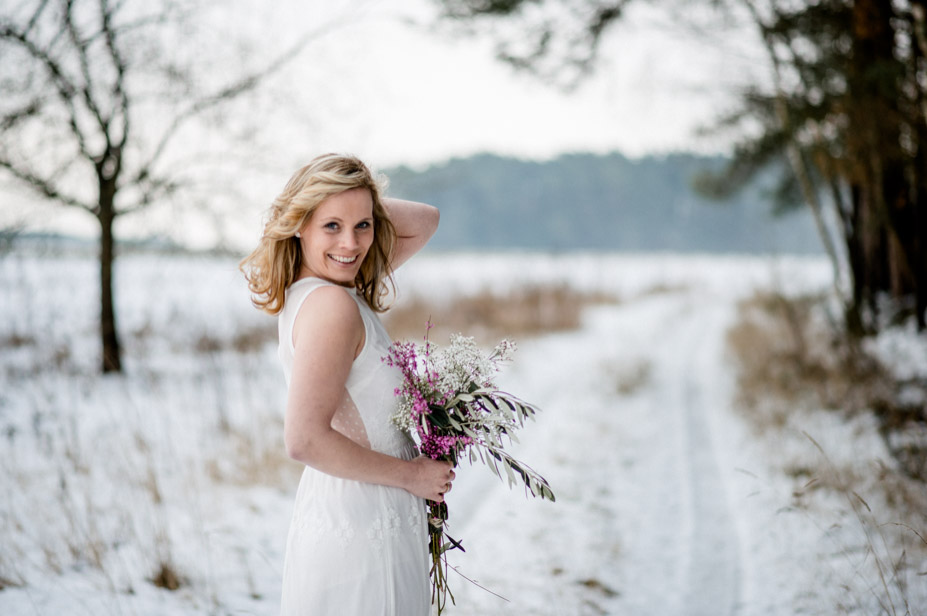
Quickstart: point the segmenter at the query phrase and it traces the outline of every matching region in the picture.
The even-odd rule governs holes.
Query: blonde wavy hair
[[[382,312],[389,307],[384,303],[389,291],[387,284],[392,285],[390,257],[398,235],[381,201],[381,192],[385,186],[385,180],[374,177],[366,165],[353,155],[325,154],[314,159],[292,176],[282,192],[276,197],[268,211],[263,234],[257,248],[240,262],[239,267],[247,280],[253,305],[271,314],[277,314],[283,309],[286,289],[296,280],[302,265],[302,253],[299,240],[295,235],[308,221],[319,206],[329,197],[356,188],[367,188],[373,201],[374,239],[354,281],[355,287],[373,311]]]

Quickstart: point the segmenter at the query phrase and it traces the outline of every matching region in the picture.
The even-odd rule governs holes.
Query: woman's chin
[[[312,267],[307,265],[304,271],[314,277],[322,279],[328,282],[351,288],[355,287],[355,281],[361,267],[356,263],[346,264],[341,264],[336,261],[331,261]]]
[[[329,282],[343,286],[350,287],[354,287],[355,285],[356,271],[351,271],[347,272],[343,271],[328,271],[321,277]]]

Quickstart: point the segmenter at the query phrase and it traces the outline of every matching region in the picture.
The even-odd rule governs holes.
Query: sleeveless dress
[[[301,477],[288,536],[283,576],[281,616],[427,616],[430,612],[430,590],[425,501],[402,489],[335,477],[306,466]],[[346,385],[345,396],[332,421],[332,426],[356,442],[385,454],[408,460],[418,454],[413,441],[389,421],[396,405],[394,390],[401,382],[401,373],[380,360],[387,355],[390,339],[376,315],[353,290],[344,289],[356,300],[365,329],[364,349],[354,361]],[[330,283],[313,277],[295,281],[286,291],[285,303],[278,320],[279,353],[288,387],[291,379],[294,351],[292,332],[298,310],[312,291]]]

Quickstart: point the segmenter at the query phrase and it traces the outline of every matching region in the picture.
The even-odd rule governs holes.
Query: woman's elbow
[[[304,457],[305,447],[304,443],[291,439],[285,438],[285,449],[288,457],[294,460],[302,462]]]
[[[317,449],[317,442],[304,432],[295,430],[285,430],[284,437],[284,443],[287,456],[292,459],[303,463],[309,465],[315,457],[315,453]]]
[[[435,233],[439,225],[440,219],[440,211],[438,208],[429,205],[428,207],[427,214],[428,222],[430,230],[429,237]]]

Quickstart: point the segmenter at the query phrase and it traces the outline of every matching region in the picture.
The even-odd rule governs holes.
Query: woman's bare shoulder
[[[341,337],[363,333],[363,324],[357,303],[350,295],[353,291],[337,285],[324,285],[312,291],[304,301],[297,314],[294,326],[294,343],[297,343],[302,333],[308,333],[314,337],[321,335]]]

